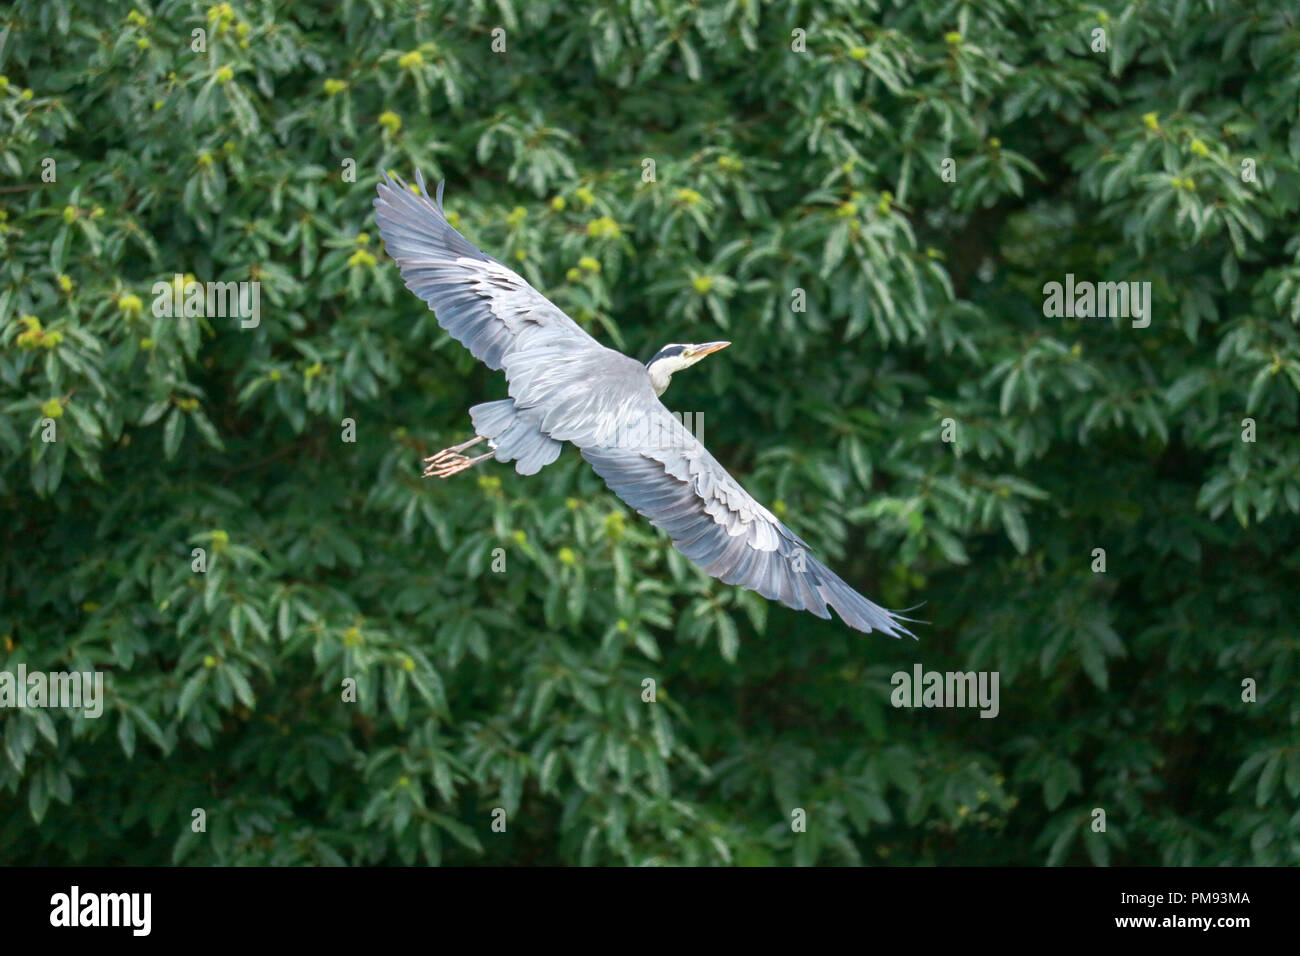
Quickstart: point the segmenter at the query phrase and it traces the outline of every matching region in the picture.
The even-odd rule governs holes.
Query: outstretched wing
[[[438,323],[477,358],[496,371],[502,369],[509,352],[562,345],[568,350],[604,347],[510,268],[478,249],[449,224],[442,210],[443,184],[439,184],[436,202],[429,197],[422,174],[417,171],[418,196],[399,178],[386,173],[374,202],[376,222],[389,254],[395,260],[407,288],[435,310]]]
[[[656,400],[657,409],[643,408],[646,420],[634,438],[609,445],[581,447],[583,455],[614,493],[671,536],[677,549],[706,572],[728,584],[742,586],[798,610],[806,610],[829,619],[828,605],[850,626],[864,632],[877,630],[894,637],[915,636],[900,622],[906,620],[866,599],[811,555],[807,545],[743,489],[694,436]]]

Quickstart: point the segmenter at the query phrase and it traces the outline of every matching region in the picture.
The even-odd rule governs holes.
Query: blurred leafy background
[[[1116,5],[1039,0],[378,2],[19,0],[0,16],[0,669],[104,671],[109,704],[99,721],[60,711],[0,711],[0,861],[8,863],[1295,864],[1300,857],[1300,649],[1294,617],[1300,501],[1300,237],[1300,13],[1293,4],[1167,0]],[[371,204],[379,168],[445,180],[452,221],[605,341],[644,360],[665,342],[733,339],[733,348],[676,379],[667,404],[705,417],[704,438],[719,458],[857,588],[893,608],[924,602],[918,643],[865,636],[708,580],[611,495],[572,450],[534,479],[493,463],[446,483],[419,479],[419,458],[469,435],[467,406],[506,394],[401,286],[372,225]],[[920,662],[928,669],[1000,671],[1001,714],[891,708],[889,675]],[[1044,318],[1042,286],[1070,272],[1080,279],[1153,283],[1152,324]],[[261,319],[153,317],[153,284],[174,277],[261,282]],[[360,701],[341,702],[343,678],[359,680]]]

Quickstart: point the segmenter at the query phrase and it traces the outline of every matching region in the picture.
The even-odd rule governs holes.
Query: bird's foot
[[[436,477],[445,479],[493,456],[494,452],[489,452],[471,459],[457,453],[452,454],[438,462],[430,462],[426,464],[422,477]]]
[[[443,450],[424,460],[425,468],[422,477],[432,477],[447,478],[493,456],[493,451],[474,458],[465,457],[460,452],[484,440],[481,435],[470,440]]]

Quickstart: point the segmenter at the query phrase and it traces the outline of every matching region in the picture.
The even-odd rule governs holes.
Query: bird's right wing
[[[869,601],[812,556],[807,545],[758,502],[718,463],[703,445],[656,400],[657,409],[645,408],[645,424],[615,444],[582,446],[582,454],[615,494],[672,537],[676,549],[711,575],[728,584],[744,587],[798,610],[806,610],[829,619],[828,604],[851,627],[866,632],[877,630],[894,637],[915,636],[900,622],[906,619]]]
[[[449,224],[442,210],[442,184],[438,186],[436,202],[429,197],[422,175],[417,170],[418,196],[399,178],[386,173],[374,202],[376,222],[389,255],[395,260],[407,288],[434,309],[439,325],[494,371],[502,369],[507,354],[515,350],[562,345],[568,350],[601,347],[597,341],[515,272],[477,248]]]

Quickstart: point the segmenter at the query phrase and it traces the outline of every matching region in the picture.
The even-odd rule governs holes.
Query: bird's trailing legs
[[[425,467],[423,477],[437,477],[445,479],[493,456],[494,452],[490,452],[470,459],[459,453],[486,439],[482,436],[477,436],[472,439],[457,445],[447,448],[424,460]]]

